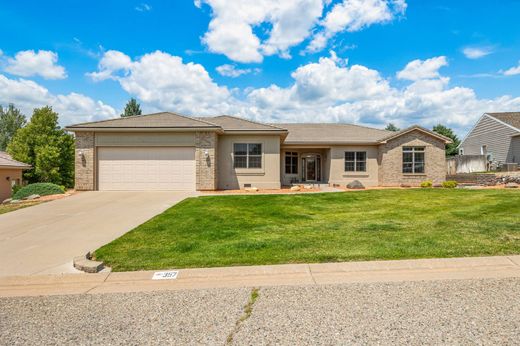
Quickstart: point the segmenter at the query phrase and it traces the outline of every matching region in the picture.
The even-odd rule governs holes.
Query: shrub
[[[13,199],[17,200],[22,199],[31,195],[36,194],[41,196],[57,194],[62,194],[65,192],[63,188],[55,184],[51,183],[34,183],[36,184],[31,184],[21,188],[13,195]]]
[[[12,195],[14,196],[23,186],[18,184],[16,184],[12,186]]]
[[[446,181],[442,183],[442,186],[445,188],[453,188],[457,187],[458,183],[455,181]]]
[[[428,180],[429,181],[425,181],[421,182],[420,186],[423,188],[431,188],[433,186],[433,182]]]

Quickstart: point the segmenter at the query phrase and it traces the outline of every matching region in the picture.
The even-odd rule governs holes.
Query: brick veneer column
[[[95,173],[95,137],[93,132],[77,132],[75,139],[76,146],[75,149],[75,190],[95,190],[95,185],[94,181]]]
[[[196,132],[196,154],[195,152],[196,159],[196,190],[217,190],[217,147],[218,137],[215,132]]]

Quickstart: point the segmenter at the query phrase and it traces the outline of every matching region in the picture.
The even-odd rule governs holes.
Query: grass
[[[26,203],[14,204],[0,204],[0,214],[2,214],[16,210],[35,205],[41,203],[39,202],[33,202],[35,203],[28,202],[24,202]]]
[[[117,271],[175,268],[315,262],[352,261],[361,260],[447,257],[515,254],[520,252],[520,191],[509,190],[412,189],[408,190],[375,190],[354,192],[288,195],[210,196],[187,199],[112,242],[95,251],[95,256]]]

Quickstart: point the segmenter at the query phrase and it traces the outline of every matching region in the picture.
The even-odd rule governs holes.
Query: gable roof
[[[420,131],[426,134],[444,141],[447,144],[452,143],[452,140],[449,138],[440,134],[422,127],[417,125],[414,125],[402,130],[394,132],[388,136],[380,139],[380,143],[385,143],[393,139],[401,136],[407,133],[414,131]]]
[[[1,151],[0,152],[0,167],[4,168],[5,167],[11,168],[30,169],[32,166],[25,163],[14,160],[8,153]]]
[[[113,119],[77,124],[71,125],[66,127],[67,130],[96,129],[119,129],[160,128],[177,128],[181,129],[198,128],[219,129],[220,126],[203,120],[185,116],[170,112],[162,112],[153,114],[134,116],[122,117]]]
[[[327,123],[284,123],[275,125],[286,128],[289,132],[284,144],[329,144],[333,143],[344,144],[353,144],[357,143],[362,144],[372,143],[376,144],[380,139],[389,135],[389,131],[366,127],[364,126],[349,124]]]
[[[502,112],[498,113],[485,113],[488,115],[494,118],[515,128],[519,131],[520,131],[520,112]]]
[[[219,115],[221,116],[209,117],[198,117],[197,119],[213,123],[223,128],[224,131],[282,131],[286,132],[287,130],[281,127],[263,123],[257,122],[250,120],[233,116],[227,115]]]

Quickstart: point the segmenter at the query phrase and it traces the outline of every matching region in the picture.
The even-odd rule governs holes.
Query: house
[[[501,113],[484,113],[481,117],[459,145],[459,155],[486,155],[493,166],[498,167],[502,164],[507,163],[516,163],[520,164],[520,112],[505,112]]]
[[[418,126],[414,126],[399,132],[392,132],[362,126],[345,124],[265,124],[227,115],[211,117],[189,117],[168,112],[128,117],[67,126],[67,130],[76,134],[76,190],[198,190],[235,189],[250,187],[265,189],[276,189],[292,183],[320,183],[345,185],[357,179],[366,186],[398,186],[402,184],[417,185],[426,179],[438,183],[444,181],[446,172],[445,155],[445,144],[451,141],[447,138]]]
[[[5,152],[0,151],[0,202],[11,197],[12,186],[16,184],[19,185],[22,183],[22,176],[23,170],[30,169],[31,167],[30,165],[14,160],[13,160],[11,156]]]

